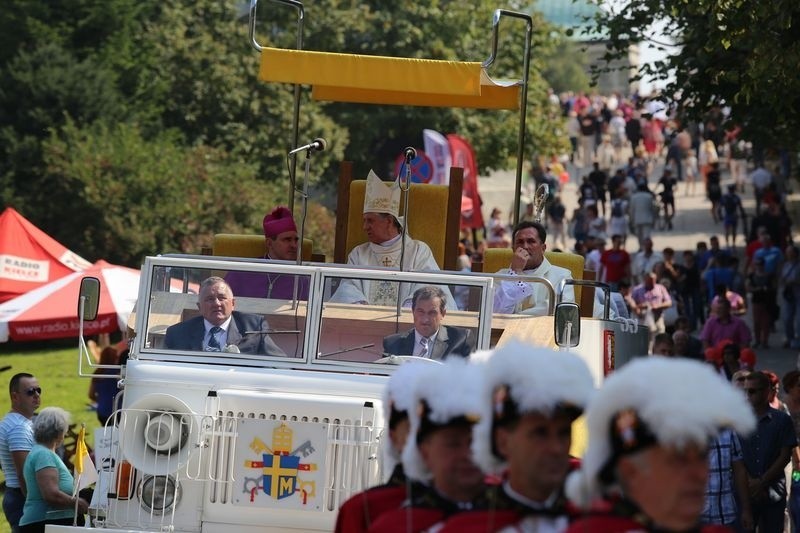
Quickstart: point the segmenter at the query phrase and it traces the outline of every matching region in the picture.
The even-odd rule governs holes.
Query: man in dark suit
[[[457,355],[465,358],[472,352],[472,343],[470,337],[470,330],[463,328],[441,325],[446,313],[446,294],[441,288],[434,286],[424,286],[414,292],[412,299],[412,311],[414,323],[414,328],[406,332],[391,335],[384,338],[383,345],[384,352],[393,355],[409,355],[438,360],[450,355]]]
[[[199,351],[258,354],[277,356],[287,356],[267,335],[268,326],[263,316],[234,311],[235,301],[232,291],[225,281],[219,277],[209,277],[201,283],[198,305],[201,315],[171,326],[166,331],[165,344],[168,349]]]

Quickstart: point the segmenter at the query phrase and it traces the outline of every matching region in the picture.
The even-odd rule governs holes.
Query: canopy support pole
[[[523,67],[518,138],[516,174],[514,201],[513,226],[517,225],[519,221],[520,203],[520,197],[522,185],[522,176],[526,128],[527,102],[529,78],[530,57],[532,33],[532,17],[526,14],[498,8],[494,13],[492,25],[492,44],[491,55],[482,65],[486,69],[493,64],[497,56],[500,19],[505,16],[521,19],[526,22],[526,29],[524,50]]]
[[[302,2],[295,0],[270,0],[270,1],[292,7],[297,10],[297,25],[296,50],[303,50],[304,8]],[[299,143],[300,92],[301,88],[299,84],[294,84],[293,87],[294,92],[292,128],[292,143],[290,151],[298,147]],[[293,212],[295,192],[297,160],[297,154],[290,154],[291,161],[289,167],[289,175],[290,179],[288,201],[288,209]],[[255,36],[256,20],[256,15],[258,0],[250,0],[249,32],[250,42],[251,46],[260,52],[263,48],[257,41]]]

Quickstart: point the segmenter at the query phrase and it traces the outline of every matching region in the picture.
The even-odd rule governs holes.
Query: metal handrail
[[[531,283],[540,283],[544,285],[548,291],[548,306],[547,315],[551,317],[554,313],[556,302],[556,290],[553,286],[552,282],[546,278],[521,274],[507,274],[495,273],[490,276],[496,280]],[[560,303],[560,292],[558,295],[558,300]],[[560,290],[564,288],[559,284]]]
[[[561,303],[564,288],[567,284],[572,285],[587,286],[601,289],[604,291],[603,312],[603,320],[610,320],[610,299],[611,287],[606,283],[593,280],[588,280],[570,279],[566,278],[561,280],[558,286],[558,303]]]

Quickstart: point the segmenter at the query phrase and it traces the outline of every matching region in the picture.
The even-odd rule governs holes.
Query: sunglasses
[[[767,389],[763,388],[748,388],[744,389],[747,394],[755,394],[765,390]]]
[[[34,394],[41,395],[42,391],[41,387],[33,387],[26,390],[25,389],[25,394],[28,396],[34,396]]]

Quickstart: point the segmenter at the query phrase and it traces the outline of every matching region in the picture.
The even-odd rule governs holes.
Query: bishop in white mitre
[[[348,264],[394,268],[400,269],[402,238],[402,219],[399,214],[401,192],[398,181],[385,183],[371,170],[367,179],[363,212],[363,228],[369,240],[355,247],[348,256]],[[394,306],[399,299],[404,307],[410,307],[412,296],[415,290],[426,284],[401,283],[386,281],[376,281],[361,279],[343,279],[330,301],[337,303],[355,303]],[[403,270],[415,272],[429,270],[440,270],[428,245],[422,241],[414,240],[406,233]],[[442,287],[447,297],[446,308],[457,309],[456,303],[447,287]]]

